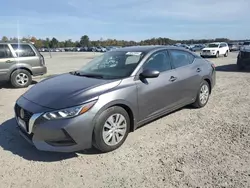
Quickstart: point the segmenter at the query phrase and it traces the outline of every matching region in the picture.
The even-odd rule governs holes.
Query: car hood
[[[105,80],[79,76],[68,74],[64,74],[43,80],[32,87],[25,93],[21,96],[28,100],[41,106],[53,109],[60,109],[69,107],[81,104],[87,101],[97,97],[103,93],[119,85],[122,80]]]
[[[203,50],[218,50],[218,48],[211,48],[206,47],[206,48],[201,49]]]

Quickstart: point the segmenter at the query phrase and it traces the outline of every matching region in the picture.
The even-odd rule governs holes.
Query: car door
[[[174,49],[176,50],[169,50],[169,53],[172,59],[172,64],[175,70],[178,77],[178,86],[179,90],[178,91],[180,94],[178,103],[181,105],[185,105],[191,102],[195,98],[200,84],[201,78],[202,69],[199,63],[196,63],[195,58],[195,56],[189,52],[182,50],[178,50]]]
[[[219,49],[220,55],[224,55],[226,53],[227,47],[224,43],[221,43],[219,47]]]
[[[141,71],[149,69],[159,71],[160,75],[156,78],[148,78],[144,80],[140,79],[136,80],[137,89],[138,93],[138,99],[139,121],[142,120],[153,117],[159,113],[171,108],[177,103],[180,94],[179,91],[177,76],[176,72],[172,69],[171,64],[171,60],[169,54],[165,51],[158,51],[151,55],[147,60],[142,67]]]
[[[0,81],[6,81],[8,80],[8,76],[9,70],[11,67],[12,66],[16,63],[15,57],[13,57],[13,55],[8,45],[9,44],[0,44]]]

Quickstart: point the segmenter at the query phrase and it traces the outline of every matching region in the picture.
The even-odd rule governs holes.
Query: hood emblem
[[[20,117],[23,119],[25,115],[24,112],[24,110],[22,108],[20,111]]]

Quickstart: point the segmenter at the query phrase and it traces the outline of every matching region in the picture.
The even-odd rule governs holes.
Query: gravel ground
[[[92,188],[105,187],[109,188],[118,187],[147,187],[151,188],[192,187],[233,187],[237,188],[250,187],[250,82],[250,71],[238,72],[235,66],[236,58],[236,53],[230,53],[228,58],[210,59],[217,67],[217,84],[206,107],[199,109],[194,109],[187,107],[170,114],[147,125],[130,134],[123,146],[114,152],[103,154],[99,154],[94,150],[85,151],[80,153],[67,154],[42,152],[38,151],[21,138],[15,128],[16,124],[13,118],[13,107],[16,100],[26,89],[11,89],[3,87],[0,91],[0,175],[1,187],[7,187],[26,188],[31,187],[42,188],[83,187]],[[75,55],[62,53],[54,54],[52,58],[46,57],[49,74],[57,74],[81,67],[94,54],[87,55],[83,53]]]

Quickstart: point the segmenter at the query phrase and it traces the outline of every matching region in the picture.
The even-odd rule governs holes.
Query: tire
[[[218,58],[219,56],[219,52],[217,52],[215,57]]]
[[[200,108],[204,107],[207,103],[209,99],[210,93],[210,89],[211,89],[207,81],[203,80],[199,88],[196,98],[196,101],[191,105],[194,106],[196,108]],[[205,102],[201,100],[201,94],[202,96],[201,90],[205,88],[209,89],[206,91],[206,95],[207,97]]]
[[[97,117],[94,129],[93,138],[93,144],[95,148],[104,153],[109,152],[115,150],[121,146],[125,141],[127,137],[130,130],[130,118],[126,110],[118,106],[113,106],[104,111]],[[105,139],[104,133],[105,131],[107,132],[108,130],[112,132],[111,127],[112,127],[110,123],[106,123],[107,121],[111,123],[114,118],[111,117],[116,117],[115,120],[118,116],[123,119],[120,123],[121,127],[122,126],[126,128],[118,130],[123,131],[123,138],[120,134],[114,132],[107,134],[110,136],[106,136],[106,138],[110,137],[109,139]],[[117,142],[117,137],[114,135],[119,135],[122,137],[118,138],[121,140]],[[117,143],[112,143],[112,139],[116,139],[115,140]],[[107,125],[108,126],[110,127],[108,129]],[[104,125],[106,124],[107,126]]]
[[[228,51],[226,51],[226,54],[225,52],[224,57],[227,57],[228,55]]]
[[[25,88],[29,86],[32,82],[32,77],[29,71],[22,69],[17,69],[19,70],[15,70],[11,75],[10,79],[11,85],[15,88]]]

